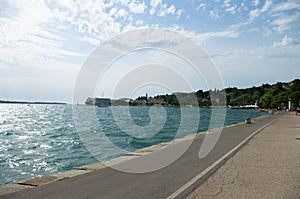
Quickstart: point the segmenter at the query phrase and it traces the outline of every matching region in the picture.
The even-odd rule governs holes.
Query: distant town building
[[[147,99],[147,103],[150,105],[156,105],[154,104],[158,105],[162,105],[162,106],[166,105],[166,104],[163,99],[156,98],[150,97]]]
[[[120,99],[116,99],[112,100],[111,105],[114,106],[128,106],[130,101],[132,100],[128,98],[122,98]]]
[[[111,99],[109,98],[93,98],[89,97],[89,99],[88,97],[85,103],[87,105],[91,105],[95,106],[104,107],[111,106]]]

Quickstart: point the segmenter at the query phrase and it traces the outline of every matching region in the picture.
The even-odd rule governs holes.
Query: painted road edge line
[[[167,197],[166,199],[173,199],[180,195],[181,194],[196,182],[206,174],[218,165],[232,154],[238,150],[245,144],[254,136],[265,128],[267,127],[276,121],[278,119],[275,119],[261,127],[246,138],[239,144],[224,155],[196,176],[185,184],[180,188],[176,191]]]

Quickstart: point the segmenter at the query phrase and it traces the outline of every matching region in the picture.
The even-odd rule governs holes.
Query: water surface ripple
[[[0,177],[0,184],[5,184],[24,179],[67,171],[80,166],[98,162],[87,150],[82,143],[75,127],[71,105],[40,105],[6,104],[0,104]],[[111,118],[111,113],[109,108],[104,108],[96,107],[97,117],[99,122],[105,131],[106,136],[118,146],[130,151],[170,140],[174,138],[174,133],[178,128],[180,121],[180,108],[166,108],[167,120],[163,128],[160,132],[150,139],[138,139],[128,136],[118,128]],[[226,125],[237,123],[243,121],[246,116],[255,117],[260,116],[266,113],[250,110],[229,110],[228,108],[226,118]],[[149,116],[148,107],[131,107],[130,113],[133,120],[137,125],[144,126],[149,123]],[[200,118],[198,131],[206,131],[208,127],[210,119],[210,108],[200,109]],[[97,157],[103,160],[111,159],[120,155],[120,153],[108,148],[104,148],[98,151]],[[86,126],[86,132],[89,133],[93,131],[97,132],[97,129],[92,127],[91,124],[81,124],[81,126]],[[82,106],[83,110],[92,107]]]

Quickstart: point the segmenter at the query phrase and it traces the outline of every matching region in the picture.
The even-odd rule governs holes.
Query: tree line
[[[159,104],[165,106],[172,106],[189,105],[203,107],[208,107],[212,105],[211,100],[212,102],[211,96],[221,92],[225,91],[226,95],[226,106],[239,106],[252,105],[256,104],[262,108],[276,108],[283,109],[288,108],[288,102],[289,100],[293,101],[295,107],[299,106],[300,94],[300,79],[296,79],[288,83],[280,82],[272,85],[268,84],[263,84],[260,86],[254,86],[250,88],[239,89],[235,87],[231,88],[231,87],[225,89],[221,91],[215,90],[207,90],[209,91],[198,90],[197,92],[187,93],[176,93],[161,95],[154,96],[149,98],[145,96],[138,97],[138,98],[130,103],[130,105],[140,105],[139,101],[144,101],[143,105],[150,105]],[[192,101],[191,99],[195,98],[196,95],[196,100]],[[181,99],[179,103],[178,97]]]

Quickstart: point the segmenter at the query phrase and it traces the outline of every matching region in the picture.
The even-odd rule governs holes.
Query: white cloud
[[[1,55],[0,60],[4,62],[12,62],[16,61],[18,65],[29,62],[34,59],[39,60],[44,60],[43,57],[45,55],[52,57],[61,57],[64,55],[69,54],[68,51],[61,49],[61,45],[65,42],[65,39],[48,32],[42,26],[46,21],[52,19],[49,14],[49,10],[41,4],[39,6],[38,11],[34,14],[35,5],[31,5],[26,3],[23,4],[19,2],[19,12],[16,12],[16,16],[9,18],[0,18],[0,32],[1,38],[0,43],[3,48],[1,48]],[[32,15],[28,17],[29,13],[27,12],[33,12]],[[23,5],[25,10],[25,11],[21,9]],[[9,5],[13,7],[16,5]]]
[[[275,59],[283,59],[288,58],[286,61],[292,61],[290,60],[288,59],[290,58],[296,59],[300,61],[300,46],[295,40],[290,37],[287,36],[287,35],[283,37],[281,41],[269,46],[260,46],[253,49],[245,50],[246,49],[225,52],[217,55],[212,56],[226,59],[230,60],[234,62],[234,58],[240,58],[238,59],[245,58],[255,60],[264,60],[265,62],[276,61]],[[279,65],[287,63],[285,62],[278,62]],[[296,65],[300,62],[293,62],[293,65]],[[289,46],[289,48],[278,48],[281,47],[286,47],[284,46]],[[272,58],[275,60],[268,60],[268,58]],[[272,65],[269,66],[272,67]]]
[[[260,10],[258,9],[253,9],[255,10],[251,10],[249,16],[250,14],[250,18],[255,18],[259,16],[260,14]]]
[[[212,19],[216,20],[220,18],[220,17],[217,10],[211,10],[210,12],[209,10],[209,15]]]
[[[177,19],[180,18],[183,13],[183,11],[184,10],[180,9],[179,10],[178,9],[176,13],[177,17],[176,16]]]
[[[280,12],[282,12],[292,10],[300,10],[300,2],[298,1],[287,1],[289,2],[284,2],[276,5],[272,10],[273,13]]]
[[[260,10],[256,8],[257,9],[251,10],[249,16],[250,14],[250,18],[255,18],[259,16],[260,12]]]
[[[0,21],[0,66],[2,70],[4,66],[10,70],[11,65],[29,70],[52,71],[67,70],[80,67],[75,63],[81,63],[93,47],[121,32],[137,29],[139,27],[158,27],[167,28],[164,22],[177,23],[176,19],[184,14],[188,15],[190,10],[183,10],[187,7],[179,7],[180,3],[176,2],[170,3],[163,3],[162,0],[151,0],[149,5],[142,0],[113,0],[108,3],[101,1],[88,0],[84,2],[67,0],[61,1],[46,0],[20,1],[8,1],[9,15],[7,15],[1,8]],[[293,30],[293,32],[283,34],[284,37],[276,42],[270,41],[271,37],[266,40],[273,48],[277,47],[276,50],[280,47],[289,46],[285,48],[294,48],[298,37],[294,36],[299,32],[298,27],[295,32],[292,28],[298,24],[300,17],[299,0],[285,2],[272,5],[272,0],[261,1],[255,0],[250,2],[257,6],[250,11],[250,18],[257,18],[257,24],[250,20],[246,20],[251,25],[240,27],[231,26],[224,29],[224,24],[212,24],[205,29],[197,29],[195,32],[180,28],[174,30],[185,35],[202,44],[206,41],[216,38],[220,39],[237,38],[244,35],[240,32],[256,31],[255,27],[259,24],[261,32],[265,36],[271,36],[273,30],[281,32],[288,30]],[[233,1],[226,0],[218,2],[223,6],[222,11],[216,9],[209,11],[208,6],[212,5],[212,1],[204,3],[197,3],[201,9],[205,8],[211,18],[216,19],[220,19],[222,15],[226,16],[225,11],[233,14],[240,11],[239,4],[235,5]],[[240,2],[241,8],[241,14],[244,14],[243,10],[247,9],[248,2],[245,0]],[[254,38],[259,33],[253,33],[253,46],[258,41]],[[200,19],[191,14],[189,19],[194,21]],[[164,17],[169,15],[169,18],[163,19],[156,16]],[[146,24],[151,20],[155,24]],[[285,56],[278,51],[277,55]],[[148,12],[154,16],[146,16]],[[258,52],[251,55],[258,56]],[[136,17],[134,14],[143,14]],[[206,42],[210,45],[215,42]],[[235,49],[236,47],[229,46],[229,48]],[[223,57],[229,56],[229,54],[224,54]],[[203,30],[208,32],[198,33]],[[241,42],[245,38],[240,38]],[[181,24],[183,27],[187,24]],[[267,55],[271,56],[272,52]],[[262,18],[258,18],[261,14]]]
[[[136,23],[137,26],[140,26],[144,24],[144,21],[142,20],[137,20]]]
[[[279,32],[282,32],[286,30],[290,29],[290,24],[294,23],[292,22],[296,22],[300,19],[300,15],[298,13],[297,15],[291,16],[282,16],[274,20],[271,24],[273,27],[273,29]]]
[[[156,9],[152,8],[151,8],[149,12],[150,15],[153,15],[156,11]]]
[[[14,15],[15,19],[20,18],[22,21],[24,23],[31,26],[39,25],[43,23],[48,22],[52,17],[51,11],[43,1],[40,2],[36,1],[21,1],[15,0],[17,1],[9,1],[9,6],[11,9],[15,9],[16,12],[12,15]]]
[[[113,7],[109,12],[110,17],[111,16],[114,16],[118,10],[117,8]]]
[[[241,35],[240,34],[237,29],[240,27],[240,24],[230,26],[228,29],[221,31],[217,32],[213,32],[197,33],[193,31],[187,31],[182,28],[178,26],[171,27],[170,29],[186,36],[190,38],[198,43],[202,44],[211,39],[216,38],[237,38]]]
[[[255,33],[253,32],[258,33],[261,31],[257,28],[251,28],[253,29],[249,29],[248,32],[250,32]]]
[[[151,6],[151,7],[155,8],[162,4],[162,0],[151,0],[150,4]]]
[[[176,14],[176,9],[174,5],[172,4],[169,8],[167,4],[162,4],[160,10],[159,10],[157,15],[161,17],[163,17],[167,15],[172,14],[172,15]]]
[[[265,11],[269,10],[269,8],[270,8],[272,4],[272,0],[266,0],[264,5],[262,9],[261,8],[261,12],[267,12]]]
[[[291,29],[292,26],[295,25],[299,27],[298,23],[300,19],[300,3],[299,1],[289,0],[290,1],[280,3],[276,5],[275,4],[272,10],[271,11],[271,15],[272,13],[273,20],[271,23],[273,29],[279,32],[282,32]]]
[[[120,5],[125,5],[125,6],[129,4],[131,0],[116,0],[113,2],[118,3],[122,4]],[[135,1],[136,0],[134,0],[134,1]]]
[[[293,45],[286,47],[276,47],[272,46],[258,47],[253,49],[247,50],[230,51],[217,55],[213,56],[214,62],[218,67],[224,81],[225,85],[230,85],[228,86],[237,85],[247,87],[255,85],[259,85],[263,83],[270,82],[286,81],[288,79],[295,79],[295,74],[299,74],[300,50],[300,45]]]
[[[156,12],[158,17],[164,17],[168,15],[176,15],[177,20],[179,18],[180,18],[183,13],[183,10],[181,9],[177,10],[174,4],[171,4],[169,7],[167,3],[164,3],[163,5],[162,0],[151,0],[150,5],[151,8],[150,9],[149,13],[150,15],[154,15]]]
[[[251,10],[249,14],[251,20],[252,19],[259,17],[259,15],[263,13],[268,11],[271,8],[272,4],[272,0],[266,0],[262,8],[260,9],[257,8],[253,10]]]
[[[120,33],[122,29],[122,25],[113,18],[122,17],[126,17],[127,13],[125,9],[118,9],[112,8],[108,13],[104,10],[110,7],[112,3],[106,4],[99,2],[88,1],[75,3],[72,1],[52,1],[54,2],[44,1],[19,1],[10,1],[6,6],[5,11],[9,12],[0,16],[0,61],[1,65],[5,65],[12,64],[16,66],[35,67],[39,70],[52,70],[58,67],[65,68],[72,63],[81,63],[90,51],[90,45],[99,45],[100,42]],[[139,6],[133,8],[136,12],[140,12],[142,8]],[[141,24],[141,21],[136,23]]]
[[[239,37],[239,33],[232,29],[227,29],[227,30],[216,32],[209,32],[203,33],[198,36],[198,38],[200,41],[204,41],[214,38],[237,38]]]
[[[119,10],[114,7],[114,8],[111,9],[109,13],[110,16],[112,17],[116,17],[116,18],[120,17],[123,18],[127,16],[128,14],[125,9],[122,8],[120,9]]]
[[[254,6],[258,6],[260,2],[260,0],[254,0],[253,3]]]
[[[73,10],[68,10],[68,15],[59,24],[65,24],[66,30],[64,31],[68,31],[77,32],[76,28],[81,29],[79,28],[83,26],[88,28],[83,29],[83,31],[79,31],[86,37],[90,37],[85,41],[92,41],[96,40],[101,41],[105,40],[121,32],[123,26],[120,21],[117,21],[116,18],[122,18],[130,21],[130,17],[129,14],[124,7],[119,9],[111,8],[109,13],[105,9],[112,4],[106,4],[101,1],[94,2],[93,0],[89,0],[81,3],[81,1],[76,3],[80,9],[76,12],[71,11]],[[129,1],[123,0],[116,0],[115,2],[119,3],[125,6],[129,9]],[[99,42],[95,43],[89,43],[98,46]],[[132,9],[138,9],[132,5]]]
[[[272,31],[272,30],[265,26],[263,28],[264,33],[263,31],[263,36],[267,36],[265,37],[271,36],[273,32]]]
[[[241,5],[240,9],[239,7],[239,12],[242,12],[242,10],[247,11],[248,11],[248,8],[245,3],[242,2]]]
[[[224,11],[231,13],[231,14],[235,14],[236,12],[237,7],[235,4],[234,6],[226,8],[226,10]]]
[[[230,0],[224,0],[223,8],[224,7],[230,7]]]
[[[135,3],[135,1],[132,1],[128,6],[131,12],[135,13],[140,14],[144,12],[146,8],[145,2],[139,3]]]
[[[157,7],[161,5],[162,4],[162,0],[151,0],[150,4],[151,8],[150,11],[150,15],[153,15],[156,11]]]
[[[175,14],[176,10],[175,6],[173,5],[172,5],[168,8],[167,8],[166,12],[169,14]]]
[[[88,42],[90,44],[94,46],[98,46],[101,42],[101,40],[96,38],[97,37],[93,37],[84,35],[82,38],[79,38],[80,41]]]
[[[287,46],[295,43],[293,39],[292,38],[287,36],[286,34],[282,39],[281,42],[276,42],[272,45],[275,47],[282,46]]]
[[[207,5],[207,4],[202,2],[201,2],[197,8],[195,9],[198,10],[200,9],[205,10]]]
[[[123,17],[127,16],[128,13],[124,10],[126,9],[119,9],[117,13],[116,12],[116,17]]]
[[[273,22],[272,21],[272,25],[274,25],[274,29],[280,32],[284,31],[285,30],[289,29],[288,24],[290,24],[293,20],[291,18],[287,17],[286,18],[282,18],[278,19]]]

